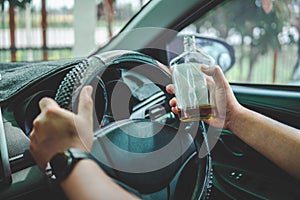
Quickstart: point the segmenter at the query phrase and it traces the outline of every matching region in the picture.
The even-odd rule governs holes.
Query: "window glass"
[[[278,1],[266,0],[230,0],[214,9],[182,31],[183,32],[193,32],[205,36],[221,38],[234,47],[236,61],[234,66],[226,72],[226,77],[232,82],[247,83],[270,84],[300,85],[300,63],[299,59],[300,53],[300,42],[299,38],[300,24],[300,0],[282,0]]]
[[[92,1],[74,0],[49,0],[45,1],[39,0],[18,0],[16,1],[0,0],[0,62],[53,60],[74,57],[86,56],[91,52],[108,42],[113,36],[117,34],[128,21],[146,4],[151,0],[96,0]]]

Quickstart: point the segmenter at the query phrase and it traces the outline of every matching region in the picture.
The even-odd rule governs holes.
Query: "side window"
[[[283,0],[279,1],[265,0],[228,0],[193,23],[181,32],[192,31],[203,36],[221,38],[234,47],[236,61],[233,67],[229,70],[225,74],[230,82],[266,84],[300,85],[300,42],[299,38],[300,26],[300,0]]]

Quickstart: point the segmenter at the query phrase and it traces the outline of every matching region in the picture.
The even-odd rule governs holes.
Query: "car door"
[[[226,40],[234,48],[236,61],[235,65],[225,73],[239,102],[246,107],[283,123],[299,129],[300,111],[299,101],[300,97],[299,75],[296,73],[299,68],[299,25],[299,14],[296,10],[300,8],[300,4],[293,1],[278,2],[278,1],[249,0],[243,1],[233,0],[222,3],[185,27],[180,33],[190,32]],[[282,170],[227,130],[223,130],[212,152],[214,167],[214,190],[212,194],[216,198],[243,199],[299,199],[300,194],[297,190],[300,182]]]

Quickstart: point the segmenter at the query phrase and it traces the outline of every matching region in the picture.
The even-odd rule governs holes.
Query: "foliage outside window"
[[[236,64],[226,73],[227,78],[232,82],[256,83],[263,84],[271,84],[300,85],[300,42],[299,38],[300,26],[300,0],[278,0],[274,1],[270,0],[231,0],[219,6],[188,27],[198,33],[207,36],[225,39],[228,43],[235,47]]]

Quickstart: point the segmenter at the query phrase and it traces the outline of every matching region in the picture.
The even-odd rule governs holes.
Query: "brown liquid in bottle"
[[[181,121],[186,122],[193,121],[197,121],[205,119],[212,119],[216,117],[217,111],[216,107],[215,106],[207,105],[202,105],[197,108],[190,108],[188,107],[184,109],[179,109],[179,117]]]

